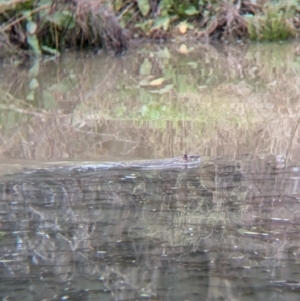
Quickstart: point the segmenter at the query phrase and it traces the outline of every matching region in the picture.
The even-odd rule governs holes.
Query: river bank
[[[100,1],[74,0],[70,1],[46,0],[11,0],[0,3],[1,28],[0,33],[1,40],[0,57],[5,58],[17,55],[27,57],[43,55],[57,55],[68,49],[91,49],[97,53],[101,48],[115,55],[123,55],[130,46],[131,40],[150,40],[158,42],[164,42],[182,37],[188,39],[202,42],[215,41],[230,42],[254,40],[259,41],[281,41],[298,37],[300,25],[300,8],[293,1],[256,1],[252,0],[226,1],[209,0],[197,1],[188,0],[183,3],[177,0],[151,0],[125,1],[121,0],[111,1]]]

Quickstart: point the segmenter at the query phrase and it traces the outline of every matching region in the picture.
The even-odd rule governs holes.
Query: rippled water
[[[241,161],[217,160],[203,162],[200,167],[189,169],[146,170],[125,168],[82,172],[54,170],[26,171],[5,176],[1,180],[1,209],[0,273],[1,277],[0,296],[4,300],[115,300],[297,300],[299,285],[299,244],[298,233],[300,221],[299,187],[300,171],[296,166],[276,167],[268,161],[245,159]]]
[[[299,184],[300,171],[299,88],[299,45],[292,44],[257,44],[236,47],[225,45],[220,49],[207,45],[187,45],[187,55],[168,45],[156,45],[132,50],[126,57],[115,59],[104,55],[68,54],[57,60],[36,60],[17,68],[4,65],[0,80],[0,175],[0,300],[127,300],[195,300],[216,301],[299,300],[300,287],[299,258],[300,201]],[[181,166],[149,164],[149,169],[127,162],[132,159],[149,159],[175,157],[184,154],[201,155],[201,165]]]

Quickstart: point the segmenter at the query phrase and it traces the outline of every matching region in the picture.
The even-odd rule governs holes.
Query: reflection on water
[[[191,153],[214,157],[226,155],[234,157],[238,154],[276,155],[287,154],[295,161],[300,160],[296,145],[290,140],[299,136],[299,130],[294,125],[298,123],[299,109],[298,103],[300,82],[299,45],[295,43],[281,45],[273,43],[235,47],[227,45],[220,49],[207,45],[188,45],[189,53],[185,55],[178,53],[176,46],[158,45],[133,50],[125,57],[116,59],[102,55],[95,56],[79,53],[68,53],[60,59],[44,61],[38,60],[31,62],[27,68],[15,68],[3,66],[5,77],[0,78],[0,131],[0,155],[10,159],[37,160],[43,161],[54,160],[110,160],[112,156],[121,159],[174,157],[186,153]]]
[[[299,300],[300,284],[299,266],[300,259],[299,236],[299,170],[300,154],[299,105],[300,83],[299,44],[255,44],[236,47],[224,44],[221,50],[209,45],[187,45],[187,54],[183,55],[169,45],[157,45],[134,50],[125,57],[116,59],[102,55],[90,56],[80,53],[69,53],[57,60],[37,60],[30,62],[28,68],[4,66],[0,84],[0,299],[5,300],[179,300],[231,301],[240,300]],[[92,160],[111,161],[130,159],[176,157],[186,153],[204,156],[201,165],[183,169],[169,165],[161,169],[142,170],[129,165],[110,165],[105,169],[93,170],[44,167]]]
[[[248,159],[238,161],[220,160],[205,161],[200,167],[190,169],[173,169],[147,170],[124,168],[115,169],[78,171],[66,169],[26,171],[1,177],[0,226],[1,235],[0,242],[0,297],[5,300],[199,300],[298,300],[300,277],[299,271],[300,249],[298,236],[299,228],[299,189],[300,169],[293,165],[279,167],[267,160]]]

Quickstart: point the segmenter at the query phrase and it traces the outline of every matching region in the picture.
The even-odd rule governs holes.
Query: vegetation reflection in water
[[[80,300],[128,300],[132,299],[167,300],[236,300],[298,300],[299,284],[299,217],[299,104],[299,45],[265,45],[225,47],[221,50],[208,45],[200,48],[188,46],[186,54],[163,45],[155,45],[118,60],[102,56],[80,58],[71,53],[60,62],[35,60],[29,71],[3,67],[6,77],[1,79],[1,143],[0,262],[0,294],[2,299],[21,300],[61,299]],[[10,164],[39,166],[40,162],[71,160],[79,161],[122,158],[165,158],[188,152],[207,157],[198,168],[186,169],[139,170],[132,168],[111,169],[99,171],[41,170],[8,174]]]
[[[297,137],[299,82],[298,45],[293,43],[285,45],[271,44],[233,47],[225,45],[222,50],[211,46],[190,46],[187,54],[178,53],[176,46],[156,45],[150,48],[137,49],[135,53],[116,60],[103,56],[88,57],[70,53],[59,62],[35,60],[28,71],[3,66],[6,77],[1,79],[0,84],[1,89],[0,134],[3,143],[0,149],[0,153],[10,158],[45,161],[66,159],[85,160],[96,160],[100,157],[110,155],[123,158],[145,158],[172,157],[186,152],[208,156],[233,155],[237,153],[249,153],[261,156],[284,154],[289,150],[290,159],[298,161],[298,154],[289,138]],[[35,89],[29,84],[34,77],[38,84]]]
[[[298,237],[299,219],[299,168],[289,162],[277,165],[278,161],[241,158],[241,160],[216,160],[203,162],[201,166],[191,169],[168,168],[157,170],[145,170],[129,168],[79,172],[75,170],[63,173],[59,170],[38,170],[29,174],[25,172],[1,177],[1,239],[0,243],[1,265],[1,282],[0,294],[2,299],[19,300],[33,300],[37,299],[61,300],[67,298],[73,300],[212,300],[241,298],[245,300],[286,300],[297,296],[298,284],[299,241]]]

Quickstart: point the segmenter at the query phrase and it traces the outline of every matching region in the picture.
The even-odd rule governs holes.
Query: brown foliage
[[[125,52],[128,48],[129,37],[125,33],[125,32],[121,27],[116,17],[111,9],[105,7],[101,1],[89,1],[75,0],[76,6],[76,20],[82,30],[82,32],[86,38],[91,39],[91,29],[94,34],[94,38],[96,41],[98,37],[100,37],[102,46],[108,51],[119,55]]]
[[[207,35],[214,39],[229,40],[242,38],[247,36],[247,24],[244,18],[240,14],[240,9],[241,9],[240,5],[235,5],[227,3],[224,3],[216,17],[207,28]],[[252,9],[254,7],[248,7]]]

